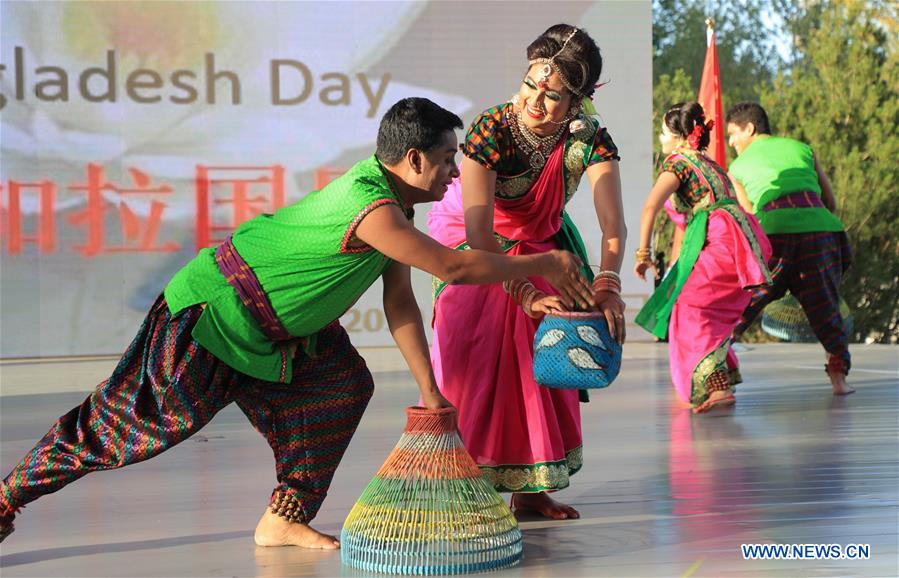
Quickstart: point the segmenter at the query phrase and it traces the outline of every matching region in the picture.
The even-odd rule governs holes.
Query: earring
[[[581,110],[581,102],[575,102],[577,103],[570,105],[568,115],[572,118],[576,118],[580,114]]]
[[[511,103],[516,106],[518,106],[520,101],[520,96],[517,92],[509,101]]]
[[[583,120],[578,117],[581,111],[581,104],[579,101],[577,104],[573,105],[569,108],[569,114],[570,120],[569,129],[571,133],[576,133],[584,130],[587,126]]]

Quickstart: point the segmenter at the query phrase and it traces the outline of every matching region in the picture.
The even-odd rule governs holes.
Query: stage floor
[[[667,375],[667,352],[663,344],[629,344],[619,380],[582,407],[585,443],[583,468],[557,497],[581,509],[580,521],[520,520],[526,541],[523,564],[492,576],[616,577],[899,576],[899,347],[854,346],[851,382],[858,392],[846,398],[833,398],[823,370],[823,352],[818,345],[762,345],[741,353],[745,383],[739,387],[737,408],[725,416],[695,416],[676,406]],[[228,407],[197,435],[158,458],[120,470],[94,474],[27,507],[17,520],[17,531],[0,546],[0,575],[5,577],[365,576],[341,567],[338,553],[255,547],[251,534],[275,483],[271,451],[235,406]],[[82,400],[86,392],[107,375],[116,361],[109,359],[0,361],[0,468],[4,475],[58,417]],[[376,392],[315,525],[321,530],[337,534],[350,508],[403,431],[405,407],[417,401],[416,388],[394,349],[362,350],[375,374]],[[740,544],[870,544],[870,560],[743,560]]]

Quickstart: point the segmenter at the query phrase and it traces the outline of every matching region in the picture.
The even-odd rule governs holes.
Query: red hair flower
[[[695,150],[699,150],[701,140],[705,126],[702,122],[697,122],[687,140],[690,147]]]
[[[690,147],[696,150],[699,150],[702,137],[704,131],[710,133],[714,125],[714,119],[704,123],[701,117],[695,125],[693,130],[687,139]]]

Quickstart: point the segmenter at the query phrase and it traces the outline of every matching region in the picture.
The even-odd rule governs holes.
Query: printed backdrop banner
[[[595,103],[622,154],[621,170],[628,220],[632,232],[651,176],[651,5],[649,1],[527,3],[489,2],[203,2],[2,2],[0,49],[0,326],[0,357],[45,356],[120,353],[129,343],[144,315],[171,276],[201,248],[219,243],[240,222],[299,200],[373,152],[379,119],[392,103],[407,96],[424,96],[459,114],[467,124],[483,109],[507,100],[517,90],[526,67],[525,46],[551,25],[562,21],[582,26],[599,42],[606,62],[602,79],[610,82],[596,93]],[[391,345],[376,285],[341,319],[358,345]],[[587,182],[569,207],[597,261],[600,235]],[[431,319],[430,277],[417,272],[413,280],[425,320]],[[648,288],[626,280],[625,289],[638,306]],[[425,230],[427,206],[417,209],[417,225]]]

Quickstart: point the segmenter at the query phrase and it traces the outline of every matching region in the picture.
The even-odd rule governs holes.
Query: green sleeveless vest
[[[312,339],[317,332],[344,314],[390,265],[390,259],[370,247],[354,248],[348,246],[358,224],[368,212],[385,204],[402,205],[377,159],[373,156],[356,164],[345,174],[322,189],[311,193],[298,202],[272,214],[260,215],[240,225],[233,234],[234,247],[255,273],[281,322],[292,336]],[[206,248],[174,276],[165,289],[165,296],[172,315],[191,305],[206,303],[206,307],[191,335],[214,355],[238,371],[269,381],[289,381],[292,374],[290,358],[285,368],[281,348],[265,336],[216,265],[213,248]]]
[[[729,173],[742,184],[764,231],[768,234],[843,231],[843,226],[838,217],[825,208],[819,207],[797,208],[784,208],[765,211],[764,206],[772,201],[792,193],[807,191],[821,195],[812,149],[806,144],[796,140],[782,137],[769,136],[755,139],[730,165]]]

